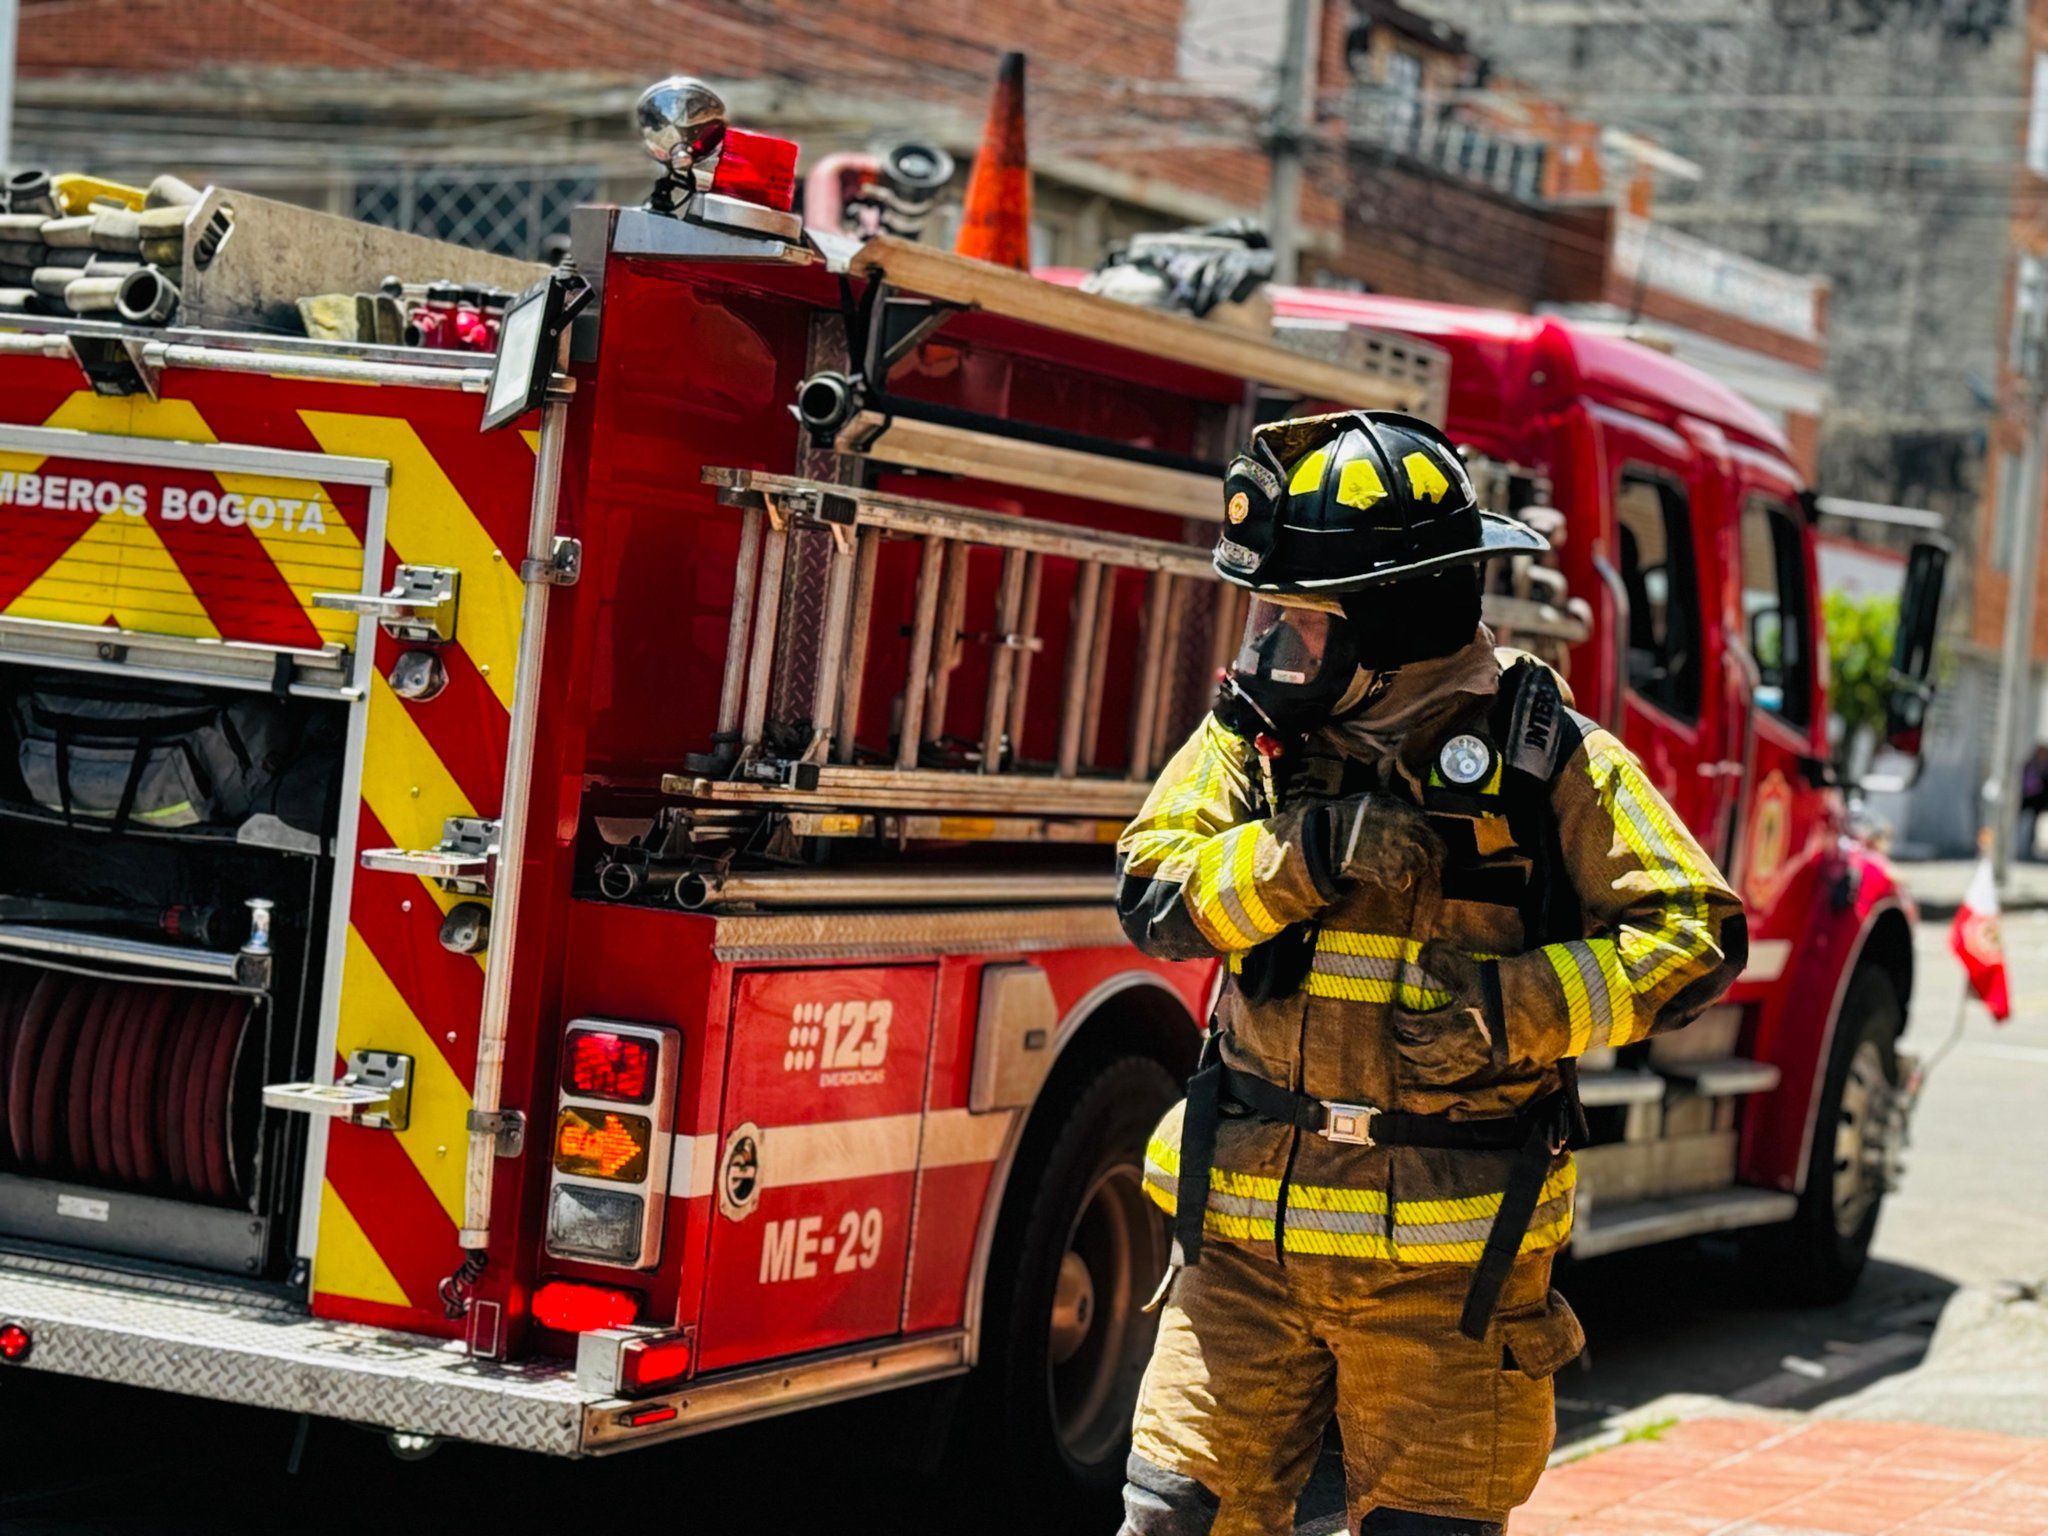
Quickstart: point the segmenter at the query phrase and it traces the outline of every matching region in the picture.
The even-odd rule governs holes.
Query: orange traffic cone
[[[1031,181],[1026,147],[1024,74],[1025,56],[1018,51],[1004,54],[984,132],[967,187],[962,221],[955,245],[956,253],[1025,271],[1030,270]]]

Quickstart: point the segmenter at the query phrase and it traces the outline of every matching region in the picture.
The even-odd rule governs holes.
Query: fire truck
[[[1140,957],[1111,910],[1112,842],[1201,714],[1242,627],[1244,594],[1212,578],[1219,468],[1257,420],[1343,406],[1399,408],[1447,423],[1488,505],[1542,527],[1553,551],[1499,569],[1486,604],[1501,640],[1551,658],[1583,708],[1619,732],[1749,901],[1753,945],[1735,991],[1683,1033],[1584,1059],[1577,1254],[1740,1229],[1817,1298],[1854,1283],[1901,1134],[1899,1033],[1912,983],[1911,905],[1882,857],[1853,839],[1830,760],[1811,504],[1777,428],[1723,388],[1661,354],[1554,320],[1313,291],[1281,291],[1270,334],[1131,305],[901,238],[804,229],[768,177],[719,182],[674,206],[581,208],[564,265],[534,269],[214,188],[188,205],[169,315],[9,315],[0,354],[0,1372],[54,1372],[563,1457],[604,1455],[866,1394],[957,1380],[960,1413],[1019,1486],[1085,1498],[1117,1485],[1165,1235],[1141,1188],[1144,1138],[1196,1058],[1216,968]],[[290,335],[295,295],[376,290],[385,276],[524,290],[493,322],[496,351]],[[1916,555],[1901,622],[1894,738],[1909,753],[1924,709],[1941,552]]]

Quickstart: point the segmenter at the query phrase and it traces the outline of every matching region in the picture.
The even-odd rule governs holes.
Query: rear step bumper
[[[307,1317],[298,1307],[220,1287],[115,1275],[9,1255],[0,1257],[0,1324],[17,1323],[32,1332],[34,1350],[18,1368],[43,1371],[555,1456],[604,1454],[961,1373],[970,1365],[967,1334],[957,1329],[704,1377],[675,1392],[629,1400],[581,1388],[567,1363],[503,1364],[472,1359],[461,1344]]]
[[[559,1456],[582,1453],[586,1413],[603,1401],[580,1391],[567,1365],[512,1366],[472,1360],[461,1345],[306,1317],[301,1310],[207,1286],[160,1288],[154,1281],[84,1275],[54,1266],[29,1268],[0,1258],[0,1320],[27,1327],[35,1341],[24,1368]]]

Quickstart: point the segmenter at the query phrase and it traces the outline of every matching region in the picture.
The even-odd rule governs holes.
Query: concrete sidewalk
[[[1975,872],[1975,860],[1924,860],[1896,862],[1899,878],[1921,908],[1923,918],[1946,919],[1957,910]],[[2048,862],[2038,863],[2015,861],[2010,865],[2009,886],[2003,896],[2004,910],[2013,911],[2048,908]]]
[[[1532,1501],[1510,1521],[1509,1536],[2048,1536],[2048,1441],[1909,1423],[1809,1420],[1776,1417],[1696,1420],[1560,1467],[1545,1476]]]

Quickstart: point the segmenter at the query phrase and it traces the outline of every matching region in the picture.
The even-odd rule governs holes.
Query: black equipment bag
[[[31,801],[66,818],[158,829],[238,826],[253,813],[273,807],[282,780],[300,755],[300,721],[287,703],[267,696],[223,695],[172,685],[137,687],[62,675],[24,679],[11,703],[20,777]]]

